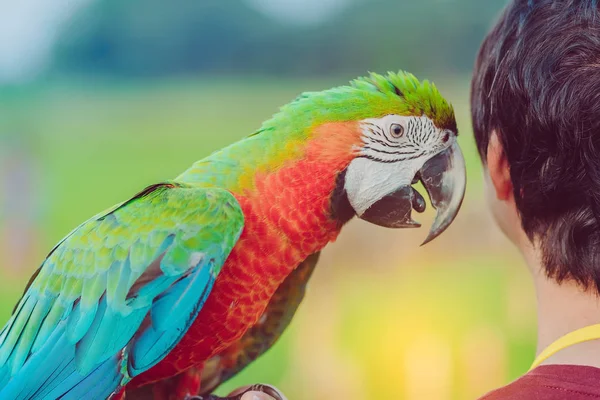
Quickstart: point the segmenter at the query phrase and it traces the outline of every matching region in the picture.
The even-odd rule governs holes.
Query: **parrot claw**
[[[272,386],[264,384],[256,384],[245,388],[241,391],[236,391],[227,397],[221,397],[213,395],[201,396],[187,396],[184,400],[241,400],[243,395],[249,392],[261,392],[271,397],[275,400],[287,400],[287,398],[278,390]]]

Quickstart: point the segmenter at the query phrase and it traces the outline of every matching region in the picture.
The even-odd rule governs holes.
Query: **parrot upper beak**
[[[466,186],[466,171],[464,158],[458,144],[454,143],[453,145],[426,162],[420,172],[422,182],[427,191],[433,207],[437,210],[437,214],[429,233],[422,245],[431,241],[442,233],[451,224],[458,213],[464,197]]]
[[[420,180],[426,189],[433,207],[437,210],[437,214],[429,233],[422,245],[426,244],[438,236],[451,224],[458,213],[463,200],[466,186],[466,175],[465,162],[461,150],[456,142],[452,146],[436,155],[425,163],[415,177],[413,184]],[[420,227],[420,224],[412,219],[411,212],[413,208],[418,212],[423,212],[425,208],[425,202],[422,196],[410,185],[400,187],[395,191],[379,200],[363,213],[360,218],[381,226],[395,228]]]

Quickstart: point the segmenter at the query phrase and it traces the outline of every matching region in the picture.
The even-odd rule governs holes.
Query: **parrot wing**
[[[105,399],[134,376],[154,366],[179,342],[202,307],[221,268],[243,230],[244,218],[237,200],[226,190],[215,188],[202,188],[174,183],[164,183],[149,187],[130,200],[94,217],[76,229],[54,248],[30,282],[13,315],[0,334],[0,399]]]

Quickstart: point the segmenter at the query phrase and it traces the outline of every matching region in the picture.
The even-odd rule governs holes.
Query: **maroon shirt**
[[[479,400],[585,400],[600,399],[600,368],[572,365],[547,365],[538,367],[510,384],[485,395]]]

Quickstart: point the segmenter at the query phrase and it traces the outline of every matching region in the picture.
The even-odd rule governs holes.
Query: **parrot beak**
[[[465,162],[461,150],[456,142],[452,146],[429,159],[417,173],[412,183],[416,184],[420,180],[427,191],[432,205],[438,212],[428,235],[422,245],[428,243],[445,231],[457,215],[463,200],[466,186],[466,175]],[[413,228],[422,226],[417,222],[410,217],[412,209],[422,213],[425,209],[425,200],[410,184],[400,187],[395,191],[379,200],[363,213],[360,218],[381,226],[392,228]]]
[[[466,171],[464,158],[456,141],[452,146],[432,158],[426,162],[420,172],[421,180],[428,193],[432,205],[437,211],[436,217],[428,235],[422,245],[427,244],[441,234],[453,221],[458,213],[464,197],[466,186]]]

